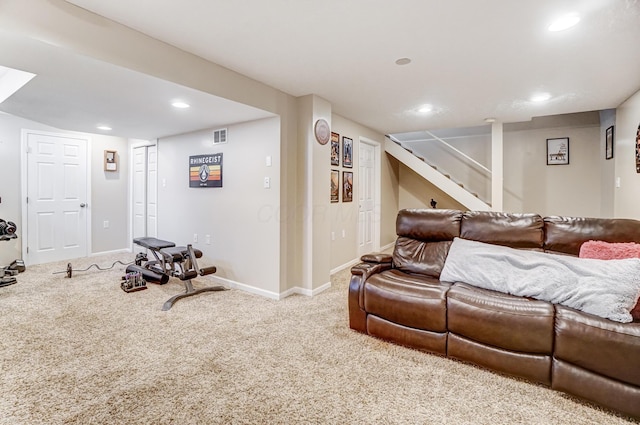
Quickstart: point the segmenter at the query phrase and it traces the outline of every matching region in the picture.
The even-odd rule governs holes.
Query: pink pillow
[[[613,259],[640,258],[640,244],[632,243],[611,243],[600,241],[590,240],[582,244],[580,248],[579,255],[580,258],[587,258],[608,260]],[[631,311],[631,314],[634,320],[640,320],[640,298],[635,306]]]
[[[590,240],[582,244],[580,248],[579,257],[583,258],[602,259],[606,260],[613,259],[640,258],[640,244],[632,243],[611,243],[600,241]]]

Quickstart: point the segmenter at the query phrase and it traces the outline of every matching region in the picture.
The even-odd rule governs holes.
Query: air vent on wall
[[[227,130],[225,127],[224,129],[220,129],[216,130],[213,131],[213,145],[225,143],[227,142]]]

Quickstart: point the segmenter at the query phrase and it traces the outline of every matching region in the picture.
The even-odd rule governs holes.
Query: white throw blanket
[[[463,282],[479,287],[511,294],[533,298],[563,305],[618,322],[632,322],[630,311],[635,305],[640,295],[640,259],[635,258],[615,260],[587,259],[518,249],[455,238],[451,246],[439,280],[450,282]]]

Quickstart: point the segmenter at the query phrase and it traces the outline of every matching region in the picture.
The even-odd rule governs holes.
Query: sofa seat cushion
[[[451,284],[442,283],[438,280],[421,275],[408,274],[395,269],[391,269],[371,276],[366,282],[364,288],[364,308],[367,313],[375,315],[388,321],[412,328],[436,332],[446,332],[447,328],[446,319],[446,294]]]
[[[554,306],[548,302],[510,295],[495,291],[479,288],[463,283],[456,283],[447,293],[447,314],[448,328],[451,333],[461,335],[471,340],[492,346],[512,351],[523,353],[551,355],[553,348],[554,316]]]
[[[580,367],[608,377],[640,387],[640,323],[635,322],[623,324],[611,321],[592,315],[583,313],[573,309],[558,305],[556,309],[556,341],[554,357]]]

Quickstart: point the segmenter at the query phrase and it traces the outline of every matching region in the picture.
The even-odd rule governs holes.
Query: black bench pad
[[[134,238],[133,242],[145,248],[157,251],[164,248],[168,248],[175,247],[175,243],[168,241],[162,240],[152,237],[142,237],[138,238]],[[185,250],[187,248],[181,247]]]

